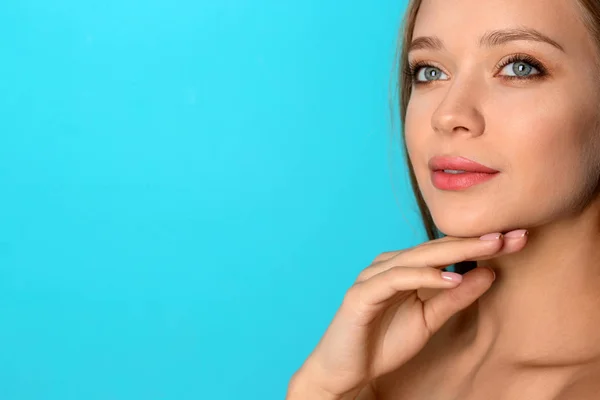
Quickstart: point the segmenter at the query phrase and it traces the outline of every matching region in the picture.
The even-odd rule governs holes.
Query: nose
[[[455,81],[448,89],[446,94],[434,112],[432,116],[431,122],[434,132],[444,135],[450,135],[459,134],[469,137],[476,137],[482,135],[485,129],[485,120],[479,107],[481,104],[477,92],[473,86],[463,82]]]

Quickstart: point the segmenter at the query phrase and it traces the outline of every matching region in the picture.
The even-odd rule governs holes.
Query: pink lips
[[[496,176],[499,171],[480,164],[463,157],[450,157],[436,156],[429,160],[428,164],[431,171],[431,179],[434,186],[439,189],[444,190],[462,190],[489,180]],[[460,173],[454,173],[444,172],[444,170],[465,171]]]

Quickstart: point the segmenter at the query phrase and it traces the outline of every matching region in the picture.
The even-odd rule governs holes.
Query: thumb
[[[432,335],[436,332],[456,313],[466,308],[487,291],[491,286],[495,278],[494,273],[490,268],[477,267],[463,275],[463,281],[456,287],[451,289],[443,290],[424,303],[424,317]]]

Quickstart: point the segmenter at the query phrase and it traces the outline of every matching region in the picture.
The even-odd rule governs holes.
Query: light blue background
[[[0,6],[0,187],[0,399],[122,399],[283,399],[289,378],[316,344],[355,277],[380,252],[408,247],[425,240],[404,170],[397,121],[392,127],[388,105],[389,80],[405,1],[269,0],[149,0],[6,0]]]

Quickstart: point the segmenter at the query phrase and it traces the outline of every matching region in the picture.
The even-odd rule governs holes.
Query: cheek
[[[411,164],[412,164],[416,175],[419,176],[422,168],[420,168],[424,163],[426,167],[427,160],[428,140],[431,140],[432,129],[429,123],[431,120],[431,101],[427,104],[420,104],[418,100],[411,100],[408,106],[405,121],[405,140]]]
[[[598,157],[594,150],[597,146],[595,130],[595,116],[590,112],[580,112],[584,107],[579,108],[569,104],[557,103],[551,107],[547,107],[543,113],[534,114],[534,118],[528,118],[518,125],[508,138],[511,142],[499,147],[514,150],[506,156],[510,167],[509,174],[517,189],[514,193],[515,202],[522,206],[533,199],[538,206],[536,211],[542,213],[550,213],[559,209],[565,211],[580,203],[590,190],[590,184],[597,172]]]
[[[428,117],[424,115],[418,118],[414,113],[407,113],[407,117],[405,127],[405,139],[409,161],[416,178],[419,190],[423,197],[429,208],[433,207],[431,201],[433,197],[431,191],[433,188],[430,182],[430,173],[427,165],[431,150],[431,129],[430,125],[424,123],[424,121],[429,121]]]

